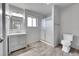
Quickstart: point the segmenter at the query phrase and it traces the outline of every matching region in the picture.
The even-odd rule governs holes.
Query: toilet
[[[66,53],[69,53],[70,49],[71,43],[73,40],[73,34],[63,34],[63,40],[61,40],[62,47],[62,51]]]

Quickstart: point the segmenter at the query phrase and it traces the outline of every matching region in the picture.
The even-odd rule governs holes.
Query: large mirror
[[[18,33],[25,33],[25,24],[24,26],[25,22],[25,11],[22,9],[9,4],[8,6],[9,8],[9,14],[7,11],[7,17],[6,15],[7,22],[6,20],[7,27],[6,25],[7,29],[7,33],[9,34]]]
[[[20,33],[24,31],[24,27],[23,29],[24,25],[23,18],[14,16],[12,16],[10,20],[10,33]]]

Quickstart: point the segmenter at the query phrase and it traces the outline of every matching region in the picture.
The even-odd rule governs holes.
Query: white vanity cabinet
[[[12,34],[8,35],[8,41],[9,45],[8,43],[9,47],[9,53],[12,53],[10,52],[15,51],[22,48],[26,47],[26,34],[22,34],[20,33],[18,34]]]

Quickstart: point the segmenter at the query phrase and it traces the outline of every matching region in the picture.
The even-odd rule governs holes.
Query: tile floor
[[[74,50],[69,53],[66,53],[62,52],[61,47],[62,46],[60,46],[53,48],[53,47],[46,44],[42,42],[39,41],[31,44],[30,45],[30,46],[22,50],[18,51],[15,52],[10,54],[10,56],[79,56],[79,53],[75,52]]]

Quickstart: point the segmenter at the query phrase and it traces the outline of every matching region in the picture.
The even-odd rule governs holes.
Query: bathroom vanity
[[[26,34],[24,33],[16,33],[12,34],[8,34],[7,38],[8,40],[8,50],[9,48],[8,52],[11,53],[13,51],[15,51],[22,48],[26,47]]]

